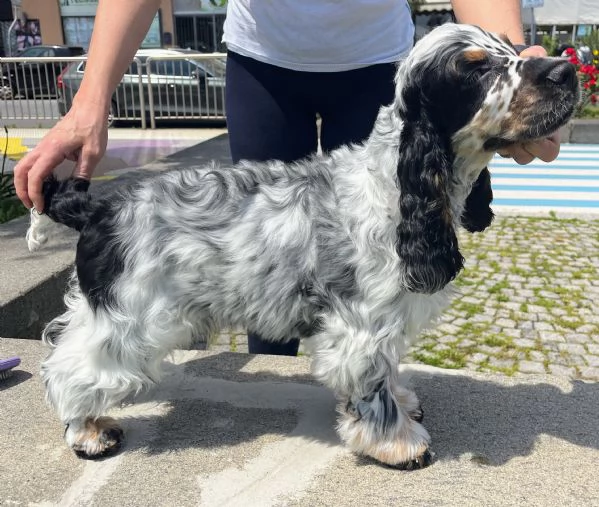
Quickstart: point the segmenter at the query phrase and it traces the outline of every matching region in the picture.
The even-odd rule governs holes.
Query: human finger
[[[499,152],[501,156],[506,157],[510,157],[514,159],[518,164],[523,165],[527,164],[534,160],[535,156],[530,153],[520,144],[515,144],[503,149]]]
[[[34,208],[41,213],[44,209],[44,203],[42,189],[44,180],[51,174],[56,166],[57,166],[66,158],[64,154],[57,150],[48,150],[39,156],[28,172],[27,193],[30,199],[33,203]]]
[[[36,152],[29,152],[26,156],[21,159],[15,167],[13,175],[13,181],[16,193],[21,202],[28,208],[33,207],[33,203],[29,197],[28,190],[28,175],[39,154]]]
[[[543,46],[534,45],[536,46],[531,46],[527,48],[520,52],[519,56],[523,58],[534,57],[547,57],[547,52]]]
[[[545,162],[550,162],[556,159],[560,151],[560,137],[558,132],[549,137],[525,144],[524,149],[533,156]]]

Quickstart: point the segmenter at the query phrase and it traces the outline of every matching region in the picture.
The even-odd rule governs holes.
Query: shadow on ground
[[[570,391],[548,383],[523,383],[533,377],[501,378],[498,382],[485,380],[480,375],[472,376],[417,371],[412,373],[411,382],[421,400],[425,413],[424,424],[433,438],[433,448],[438,460],[452,460],[470,452],[481,464],[499,466],[514,458],[531,454],[539,436],[549,435],[584,448],[599,449],[597,422],[599,418],[599,384],[576,381],[569,383],[564,380],[564,387],[570,386]],[[207,448],[229,446],[254,439],[267,433],[285,435],[294,430],[301,408],[275,409],[262,406],[253,408],[205,399],[201,395],[191,398],[183,393],[181,398],[169,391],[170,399],[162,398],[158,390],[153,399],[168,403],[169,409],[166,415],[143,419],[156,427],[159,436],[152,441],[138,442],[131,448],[143,448],[149,455],[196,447]],[[315,392],[326,389],[317,385],[310,376],[302,374],[284,376],[265,371],[249,372],[242,371],[253,356],[231,353],[223,353],[187,362],[184,366],[189,385],[207,378],[231,381],[226,389],[243,392],[244,386],[260,383],[266,386],[278,383],[283,397],[290,384],[304,384],[300,388],[311,388]],[[332,444],[329,428],[323,423],[334,418],[334,402],[330,402],[322,416],[321,430],[300,436]],[[128,424],[135,426],[135,420],[130,420]]]

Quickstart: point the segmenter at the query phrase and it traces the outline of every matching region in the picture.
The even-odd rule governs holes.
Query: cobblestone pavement
[[[470,235],[464,232],[460,236],[462,252],[466,260],[466,268],[455,282],[461,292],[436,327],[424,334],[410,350],[404,362],[423,363],[444,368],[462,368],[511,375],[515,373],[545,373],[595,381],[599,380],[599,220],[563,219],[554,217],[534,218],[500,216],[486,233]],[[222,334],[214,339],[210,349],[247,352],[247,338],[242,332]]]

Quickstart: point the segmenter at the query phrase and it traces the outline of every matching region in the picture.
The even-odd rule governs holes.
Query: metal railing
[[[146,71],[145,75],[150,114],[151,129],[156,127],[156,120],[207,119],[225,120],[225,68],[226,54],[212,53],[203,55],[194,55],[193,60],[186,55],[151,56],[146,59],[145,66]],[[195,61],[195,66],[190,64]]]
[[[226,55],[222,53],[198,54],[180,54],[142,56],[134,59],[112,97],[108,121],[110,126],[118,121],[139,121],[145,129],[149,120],[151,128],[156,128],[156,122],[163,120],[225,120],[225,69]],[[70,108],[81,83],[86,63],[86,57],[53,58],[42,57],[38,58],[0,58],[0,121],[6,122],[11,120],[58,121]]]
[[[57,81],[63,68],[86,59],[79,57],[69,57],[57,58],[43,57],[26,59],[22,58],[11,57],[9,58],[0,58],[0,115],[2,120],[58,120],[61,115],[59,109],[58,98]]]

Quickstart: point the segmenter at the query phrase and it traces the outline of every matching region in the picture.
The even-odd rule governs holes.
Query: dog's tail
[[[35,251],[48,241],[48,234],[52,227],[52,222],[61,223],[80,232],[87,222],[92,210],[92,202],[88,190],[90,181],[79,178],[71,178],[61,181],[52,176],[44,181],[42,192],[44,198],[45,208],[42,215],[34,209],[31,210],[31,221],[26,237],[29,250]]]

